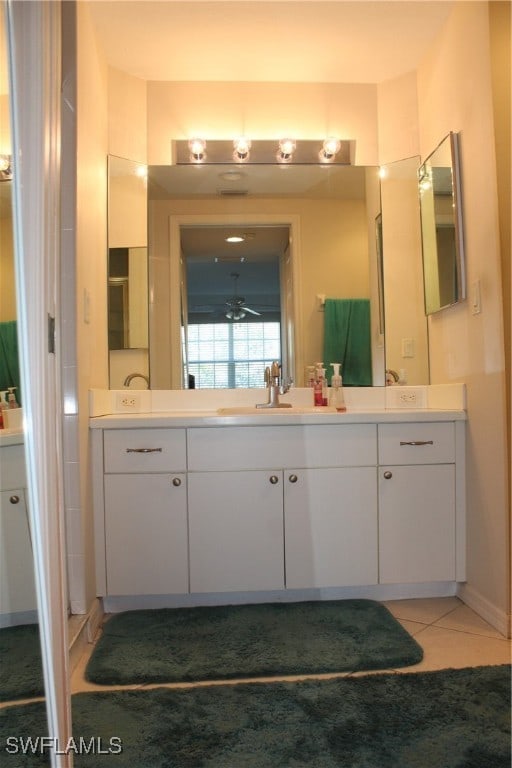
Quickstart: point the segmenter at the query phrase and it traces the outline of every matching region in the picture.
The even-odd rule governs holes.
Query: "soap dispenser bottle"
[[[323,406],[323,386],[324,382],[323,371],[326,371],[323,367],[323,363],[319,362],[321,363],[316,363],[315,369],[314,390],[314,406]]]
[[[7,400],[8,408],[11,409],[19,408],[14,391],[17,387],[9,387],[8,390],[8,396]]]
[[[340,372],[340,363],[331,363],[334,372],[331,378],[331,399],[330,404],[335,407],[338,412],[342,412],[346,411],[346,406],[344,398],[342,379]]]

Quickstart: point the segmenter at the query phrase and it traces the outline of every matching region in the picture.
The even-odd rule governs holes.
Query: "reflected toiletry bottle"
[[[338,412],[342,412],[346,411],[346,407],[343,390],[342,378],[340,374],[340,363],[330,363],[334,371],[331,380],[331,397],[330,404],[335,407]]]
[[[17,387],[9,387],[8,390],[8,408],[11,409],[18,408],[20,407],[16,400],[16,397],[14,391]]]
[[[328,382],[326,376],[326,369],[322,367],[320,370],[321,372],[322,397],[321,406],[328,406],[329,397]]]
[[[323,392],[322,363],[317,363],[315,371],[314,388],[314,406],[323,406]]]

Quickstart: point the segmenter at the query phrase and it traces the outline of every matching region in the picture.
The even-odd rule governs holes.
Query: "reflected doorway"
[[[182,374],[184,387],[231,388],[264,387],[264,369],[275,359],[282,361],[284,375],[289,376],[293,344],[287,332],[293,312],[289,299],[294,293],[286,288],[291,283],[290,248],[290,227],[283,225],[232,225],[199,226],[181,225],[180,230],[181,276]]]

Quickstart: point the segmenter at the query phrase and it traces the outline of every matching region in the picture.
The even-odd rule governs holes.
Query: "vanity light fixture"
[[[341,146],[340,140],[335,137],[327,137],[323,142],[322,148],[320,152],[320,158],[321,162],[332,162],[340,150]]]
[[[243,162],[248,160],[250,152],[251,144],[251,140],[244,137],[239,137],[233,141],[234,152],[233,155],[233,159],[238,162]]]
[[[291,162],[294,152],[296,148],[296,141],[292,139],[287,138],[279,140],[279,148],[277,156],[277,160],[280,162]]]
[[[0,154],[0,181],[7,181],[12,179],[12,160],[11,155],[5,154]]]
[[[191,161],[196,162],[203,162],[206,156],[206,140],[199,138],[192,138],[188,143],[189,148],[190,152],[190,157]]]

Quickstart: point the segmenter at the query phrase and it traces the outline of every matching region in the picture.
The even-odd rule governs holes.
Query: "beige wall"
[[[169,164],[171,160],[171,139],[186,139],[198,134],[212,139],[224,139],[246,134],[255,139],[277,139],[285,135],[310,139],[323,138],[328,135],[338,136],[342,139],[356,141],[355,163],[359,165],[378,165],[377,128],[377,90],[376,85],[275,83],[195,82],[187,83],[149,82],[147,103],[148,115],[148,164]]]
[[[0,321],[10,321],[16,319],[16,300],[14,270],[13,235],[13,225],[11,216],[0,218]]]
[[[426,157],[450,130],[459,131],[461,140],[463,201],[466,250],[467,285],[470,294],[475,280],[481,283],[482,314],[472,315],[469,301],[430,317],[429,332],[432,383],[464,381],[467,387],[468,405],[467,482],[468,518],[468,582],[464,597],[502,619],[510,612],[508,574],[507,520],[508,516],[505,391],[503,324],[494,134],[487,4],[476,2],[456,2],[447,24],[418,70],[418,104],[421,156]]]
[[[81,489],[81,531],[76,537],[82,540],[82,552],[77,554],[71,564],[69,576],[70,580],[80,580],[85,572],[85,587],[86,599],[89,604],[95,594],[93,548],[92,540],[93,522],[89,461],[88,390],[95,387],[108,388],[108,360],[106,326],[106,299],[107,295],[106,270],[106,222],[108,130],[107,115],[107,66],[97,48],[87,6],[78,2],[77,88],[78,92],[77,125],[77,210],[76,269],[76,309],[77,325],[76,334],[78,369],[79,433]]]

